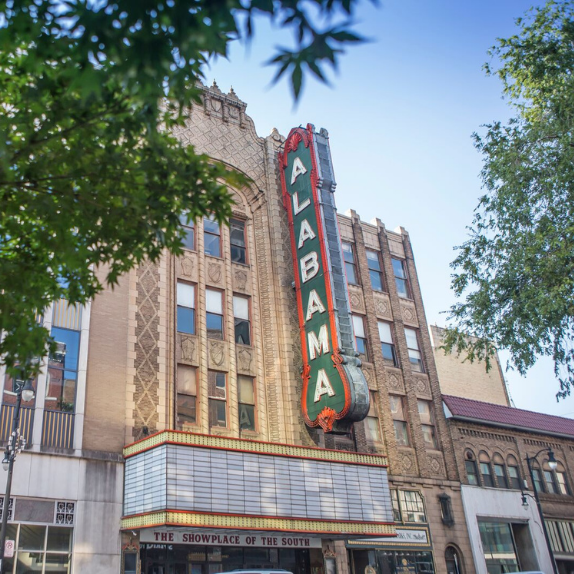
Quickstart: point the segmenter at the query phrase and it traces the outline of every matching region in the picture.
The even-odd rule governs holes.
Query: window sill
[[[236,265],[245,268],[250,269],[250,267],[251,267],[249,263],[243,263],[232,261],[231,260],[232,265]]]

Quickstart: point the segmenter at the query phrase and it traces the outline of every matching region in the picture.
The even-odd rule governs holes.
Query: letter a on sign
[[[315,289],[312,289],[309,295],[306,318],[306,322],[310,320],[315,312],[321,313],[325,312],[325,308],[320,298]]]
[[[324,369],[320,369],[318,372],[317,380],[314,397],[314,401],[317,402],[320,400],[322,395],[328,394],[328,396],[334,396],[335,393],[330,383],[326,373]]]
[[[307,239],[312,239],[316,237],[316,235],[312,229],[307,219],[304,219],[301,224],[299,236],[298,248],[300,249],[304,244]]]
[[[299,157],[296,157],[293,164],[292,175],[291,180],[291,184],[292,186],[295,182],[298,176],[306,173],[307,171]]]

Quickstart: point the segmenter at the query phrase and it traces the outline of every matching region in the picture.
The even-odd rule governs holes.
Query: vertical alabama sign
[[[279,156],[284,204],[288,212],[303,360],[302,376],[303,380],[302,409],[306,423],[311,427],[321,426],[325,432],[347,432],[352,423],[366,418],[369,407],[369,391],[360,363],[355,355],[349,303],[333,192],[335,187],[327,131],[322,129],[318,134],[309,123],[306,128],[295,128],[291,131]]]

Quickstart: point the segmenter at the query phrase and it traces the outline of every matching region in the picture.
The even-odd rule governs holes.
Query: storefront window
[[[519,570],[514,541],[510,523],[499,523],[479,522],[479,528],[488,574],[503,574],[507,572],[514,572]]]
[[[364,574],[375,570],[377,574],[434,574],[434,569],[432,552],[393,550],[353,550],[354,573],[359,574]]]

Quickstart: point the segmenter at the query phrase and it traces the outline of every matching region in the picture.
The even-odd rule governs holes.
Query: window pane
[[[241,430],[249,430],[256,431],[255,422],[255,409],[253,405],[243,404],[239,404],[239,422]]]
[[[19,551],[17,557],[16,574],[28,574],[34,572],[42,572],[44,553],[33,552]]]
[[[399,493],[399,497],[403,519],[407,522],[426,522],[426,518],[425,514],[423,501],[421,495],[415,491],[401,491]]]
[[[239,247],[231,244],[231,261],[237,263],[246,264],[246,249],[243,247]]]
[[[558,484],[559,489],[561,494],[568,495],[569,493],[565,473],[561,472],[556,472],[556,476]]]
[[[183,226],[194,228],[195,224],[193,220],[189,219],[189,213],[186,212],[181,214],[180,218],[180,222]]]
[[[352,315],[353,327],[355,336],[358,337],[365,338],[364,326],[363,317],[355,315]]]
[[[177,331],[180,332],[190,334],[194,334],[195,316],[195,311],[189,308],[178,306],[177,309]]]
[[[221,315],[217,315],[209,313],[206,313],[206,320],[207,334],[208,338],[223,340],[223,318]]]
[[[406,421],[394,420],[393,422],[396,440],[398,445],[405,446],[409,446],[409,439],[407,425]]]
[[[133,552],[124,554],[124,570],[125,574],[136,574],[137,568],[137,554]]]
[[[387,364],[389,364],[393,366],[397,366],[397,363],[395,353],[394,346],[386,343],[381,343],[383,358]]]
[[[491,471],[489,463],[482,463],[481,461],[480,465],[480,469],[484,486],[488,486],[491,487],[494,485],[491,473]]]
[[[410,349],[418,350],[419,348],[418,343],[417,334],[415,330],[408,328],[404,329],[407,342],[407,347]]]
[[[505,471],[504,465],[498,464],[494,464],[494,470],[497,478],[498,486],[502,488],[508,488],[508,484],[506,476]]]
[[[369,273],[370,275],[371,285],[374,290],[383,291],[382,280],[380,272],[371,270]]]
[[[380,263],[379,256],[378,252],[370,250],[366,250],[366,253],[368,264],[369,269],[373,270],[380,271]]]
[[[237,220],[232,219],[230,222],[230,243],[235,246],[246,247],[245,238],[245,222]]]
[[[348,243],[343,242],[342,245],[344,261],[350,263],[354,263],[354,259],[352,245]]]
[[[534,483],[535,489],[539,492],[544,492],[541,475],[539,470],[537,469],[532,469],[532,474],[534,478]]]
[[[377,417],[368,416],[365,420],[365,431],[367,440],[374,441],[380,441],[379,421]]]
[[[399,396],[389,395],[391,412],[394,419],[399,419],[403,420],[405,418],[403,412],[403,406],[402,397]]]
[[[190,250],[195,250],[195,236],[194,229],[192,228],[185,228],[185,234],[183,240],[183,247]]]
[[[417,402],[418,406],[418,410],[420,419],[422,423],[431,424],[433,422],[432,418],[430,402],[423,400],[418,400]]]
[[[226,402],[224,401],[213,399],[209,399],[209,425],[213,427],[227,427],[226,416]]]
[[[71,549],[71,534],[72,530],[70,528],[48,527],[47,550],[50,551],[58,551],[69,552]]]
[[[49,359],[49,365],[70,370],[77,370],[79,352],[80,332],[61,328],[53,327],[51,331],[51,336],[56,342],[57,348],[56,352],[51,355]]]
[[[46,526],[31,526],[22,524],[20,527],[20,534],[18,548],[23,550],[38,551],[44,551],[45,536],[46,530]]]
[[[408,293],[405,279],[395,278],[395,282],[397,291],[399,297],[406,298],[408,298]]]
[[[194,424],[197,422],[196,403],[196,397],[190,395],[177,393],[177,415],[180,423],[187,423]]]
[[[223,314],[222,305],[222,292],[208,289],[206,291],[206,312],[213,313],[221,315]]]
[[[508,466],[508,472],[510,479],[510,484],[511,488],[517,489],[521,489],[520,478],[518,470],[518,468],[513,466]]]
[[[401,521],[401,516],[398,497],[398,494],[396,490],[391,490],[391,495],[393,511],[394,519],[397,523]]]
[[[239,402],[253,405],[255,404],[254,389],[253,379],[251,377],[241,376],[241,374],[238,378],[239,396]]]
[[[235,319],[235,341],[237,344],[250,345],[250,325],[249,321],[239,319]]]
[[[355,340],[356,345],[356,350],[359,355],[361,355],[363,360],[368,361],[369,359],[367,347],[366,339],[358,337],[356,337]]]
[[[209,397],[225,399],[226,397],[226,377],[225,373],[223,373],[212,371],[208,371],[208,391]]]
[[[74,412],[76,388],[76,373],[71,371],[65,371],[53,368],[49,368],[46,383],[46,388],[45,409],[64,412]]]
[[[52,574],[68,574],[70,566],[70,554],[47,554],[45,559],[46,561],[46,567],[45,572]]]
[[[398,259],[392,258],[392,264],[395,277],[403,279],[406,279],[406,276],[404,268],[403,261]]]
[[[204,218],[204,230],[213,234],[220,235],[220,228],[219,223],[215,220],[211,218]]]
[[[249,320],[249,300],[244,297],[233,296],[233,305],[234,317],[242,319]]]
[[[476,464],[474,461],[465,461],[465,465],[467,477],[468,481],[470,485],[478,485],[478,480]]]
[[[408,351],[410,364],[413,371],[418,372],[424,372],[421,356],[419,351],[409,349]]]
[[[195,289],[194,285],[192,285],[177,281],[177,306],[183,306],[189,308],[195,308]]]
[[[393,344],[391,329],[390,324],[380,321],[379,320],[378,325],[379,334],[381,342],[384,342],[389,344]]]
[[[188,366],[179,364],[177,367],[177,386],[178,392],[183,393],[189,395],[196,395],[196,368]]]
[[[357,284],[355,269],[354,265],[346,262],[345,265],[345,269],[348,283],[351,284]]]
[[[437,447],[434,426],[430,425],[421,425],[422,427],[423,438],[425,442],[427,447],[434,449],[438,448]]]
[[[219,235],[213,235],[209,233],[204,233],[204,252],[209,255],[216,257],[221,257],[220,243],[220,239]]]
[[[547,489],[549,493],[557,493],[557,489],[556,489],[551,471],[544,471],[544,476],[546,484]]]

